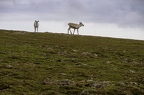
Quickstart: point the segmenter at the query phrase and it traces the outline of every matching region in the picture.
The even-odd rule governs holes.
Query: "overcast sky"
[[[33,24],[35,20],[39,20],[40,22],[39,31],[44,32],[63,33],[67,33],[68,25],[66,25],[70,22],[78,23],[82,21],[85,26],[80,28],[79,31],[80,31],[80,35],[87,35],[113,37],[120,38],[137,39],[144,40],[144,0],[0,0],[0,29],[19,30],[29,31],[32,32],[34,31]]]

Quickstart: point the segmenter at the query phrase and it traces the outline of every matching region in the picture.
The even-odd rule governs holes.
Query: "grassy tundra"
[[[99,95],[144,95],[144,41],[131,40],[125,39],[119,39],[98,37],[86,36],[81,36],[61,34],[47,33],[33,33],[20,31],[16,31],[0,30],[0,95]]]

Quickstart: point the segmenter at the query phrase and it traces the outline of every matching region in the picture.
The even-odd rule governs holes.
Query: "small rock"
[[[65,76],[66,74],[65,73],[61,73],[61,75]]]
[[[9,68],[13,68],[13,66],[12,65],[8,65],[5,67]]]
[[[130,73],[135,73],[135,71],[134,70],[130,70]]]
[[[78,51],[76,50],[71,50],[76,53]]]
[[[42,83],[42,84],[46,85],[49,84],[57,84],[58,82],[58,80],[52,80],[51,78],[47,78],[43,80]]]
[[[75,82],[72,81],[67,79],[65,79],[58,82],[58,84],[62,86],[71,86],[75,85]]]
[[[96,57],[98,57],[98,55],[96,54],[93,55]]]
[[[85,90],[83,90],[80,95],[89,95],[90,94],[89,91]]]
[[[92,54],[88,52],[83,52],[82,55],[87,56]]]

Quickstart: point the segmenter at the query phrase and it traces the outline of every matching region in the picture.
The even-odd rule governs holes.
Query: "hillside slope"
[[[98,95],[96,94],[105,95],[143,95],[144,93],[144,41],[129,40],[98,37],[87,36],[69,35],[64,34],[44,33],[33,33],[20,31],[16,31],[0,30],[0,95]]]

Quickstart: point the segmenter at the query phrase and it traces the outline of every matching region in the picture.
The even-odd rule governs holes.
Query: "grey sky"
[[[65,24],[68,22],[77,22],[81,21],[85,23],[86,24],[90,24],[92,23],[97,25],[98,24],[104,25],[107,27],[106,25],[112,24],[117,26],[117,28],[125,28],[125,29],[129,28],[134,29],[139,30],[144,32],[143,30],[144,24],[144,0],[0,0],[0,28],[9,28],[5,26],[4,26],[3,22],[4,23],[12,22],[16,23],[24,21],[28,21],[30,26],[30,21],[39,20],[40,20],[40,23],[44,22],[43,24],[47,22],[47,27],[51,22],[55,23],[60,22]],[[90,29],[90,27],[87,27],[87,30]],[[50,31],[46,29],[45,31]],[[97,31],[92,31],[95,32]],[[90,33],[85,33],[88,34]]]

